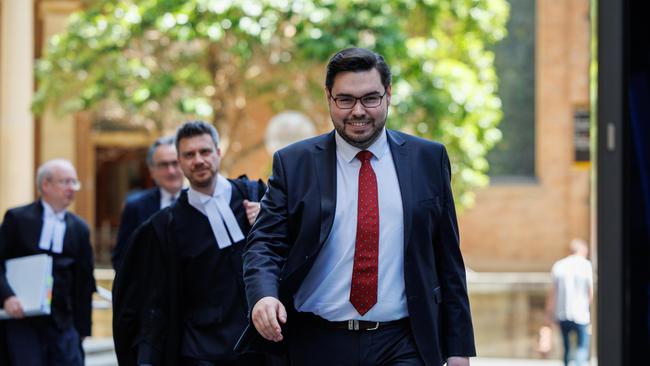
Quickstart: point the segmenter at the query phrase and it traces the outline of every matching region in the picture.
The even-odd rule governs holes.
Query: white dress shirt
[[[379,240],[378,293],[377,302],[363,317],[358,313],[349,300],[355,248],[358,202],[358,179],[361,163],[355,156],[361,150],[349,144],[336,133],[336,155],[337,193],[335,215],[331,231],[313,266],[294,297],[297,310],[303,312],[311,312],[331,321],[343,321],[352,319],[376,321],[387,321],[400,319],[408,316],[404,280],[404,230],[401,192],[385,128],[378,139],[367,149],[373,153],[371,164],[377,178],[379,214]]]
[[[162,188],[159,188],[161,194],[160,199],[160,209],[163,209],[171,205],[180,195],[180,191],[179,191],[175,194],[173,194],[169,192]]]
[[[188,191],[188,202],[207,217],[218,245],[222,249],[240,241],[245,238],[230,206],[230,202],[232,194],[232,186],[226,178],[219,174],[217,177],[217,183],[213,195],[209,196],[197,191],[190,187]]]
[[[39,241],[39,248],[45,250],[49,250],[55,253],[61,253],[63,249],[63,244],[66,228],[65,218],[66,210],[56,213],[48,203],[43,200],[40,200],[44,208],[43,215],[43,224]]]

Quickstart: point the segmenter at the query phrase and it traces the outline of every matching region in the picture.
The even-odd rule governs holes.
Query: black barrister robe
[[[159,365],[178,365],[181,356],[214,361],[235,359],[234,345],[247,323],[247,305],[243,287],[242,266],[242,251],[245,240],[220,250],[206,217],[188,203],[187,191],[183,191],[177,203],[157,213],[136,230],[120,271],[115,280],[113,292],[114,318],[113,322],[115,346],[120,365],[133,365],[144,363]],[[233,187],[230,205],[244,234],[251,230],[242,203],[253,192],[264,193],[264,184],[250,182],[242,184],[243,180],[230,180]],[[259,185],[256,189],[250,189],[250,185]],[[254,202],[260,197],[253,197]]]
[[[0,309],[6,299],[14,294],[5,277],[5,260],[38,254],[50,254],[53,258],[53,279],[51,319],[60,330],[72,324],[82,338],[91,335],[92,295],[96,288],[93,271],[94,267],[89,228],[81,218],[70,212],[65,213],[66,228],[62,253],[55,253],[38,248],[43,222],[43,205],[40,199],[27,205],[8,210],[0,226]],[[9,364],[6,355],[6,342],[4,337],[11,336],[5,334],[4,321],[0,321],[0,365]],[[44,317],[29,317],[19,321],[29,323],[43,329],[50,320]]]

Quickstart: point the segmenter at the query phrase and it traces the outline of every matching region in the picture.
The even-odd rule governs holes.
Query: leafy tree
[[[277,110],[289,108],[302,111],[322,122],[326,106],[323,96],[324,64],[335,51],[351,45],[371,48],[385,56],[394,74],[392,108],[389,118],[389,126],[443,142],[448,148],[454,168],[454,188],[461,207],[472,203],[471,188],[487,184],[487,151],[501,138],[497,125],[501,117],[500,101],[497,95],[497,79],[489,46],[505,36],[505,25],[509,7],[505,0],[392,0],[388,1],[330,0],[98,0],[86,2],[86,9],[72,15],[66,31],[51,38],[44,56],[37,64],[38,89],[32,106],[36,114],[50,108],[60,113],[113,110],[112,119],[125,119],[130,125],[150,129],[169,129],[190,117],[212,120],[223,137],[222,148],[228,149],[230,139],[244,118],[244,109],[249,98],[264,101]]]

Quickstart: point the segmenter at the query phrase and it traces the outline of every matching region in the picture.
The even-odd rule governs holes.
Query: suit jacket
[[[114,315],[113,322],[116,351],[120,365],[151,364],[177,365],[181,356],[213,361],[233,359],[238,356],[234,352],[234,344],[247,324],[247,307],[242,274],[242,262],[243,240],[223,249],[219,249],[207,217],[189,204],[186,189],[175,204],[155,214],[136,230],[114,285]],[[242,202],[245,198],[257,202],[260,197],[248,197],[248,191],[242,180],[230,180],[233,187],[230,205],[243,232],[247,233],[250,228]],[[258,182],[249,182],[257,188]]]
[[[456,215],[450,184],[450,165],[445,148],[440,144],[395,131],[387,130],[389,144],[400,186],[404,216],[404,274],[407,303],[412,331],[420,354],[427,365],[442,365],[449,356],[474,356],[475,352],[472,326],[466,286],[464,265],[460,250]],[[262,210],[249,235],[244,257],[244,277],[249,306],[254,306],[261,297],[272,296],[280,299],[290,312],[284,338],[290,343],[291,312],[295,311],[293,297],[313,264],[330,232],[335,214],[336,194],[336,148],[334,132],[289,145],[275,153],[273,159],[273,173],[268,183],[268,190],[262,201]],[[274,345],[260,337],[250,324],[237,347],[243,351],[250,350],[277,351],[282,345]]]
[[[63,252],[59,254],[53,254],[48,251],[40,249],[38,245],[43,223],[43,206],[40,199],[28,205],[8,210],[0,227],[0,305],[13,294],[5,275],[5,260],[25,256],[44,253],[53,255],[53,269],[54,283],[51,316],[56,324],[61,327],[73,324],[81,337],[91,335],[91,323],[92,293],[96,290],[93,272],[94,265],[88,227],[84,221],[74,214],[69,212],[65,214],[66,229],[64,239]],[[36,321],[40,318],[26,318],[25,321]]]
[[[122,213],[115,247],[112,252],[112,259],[113,268],[117,270],[120,265],[130,238],[135,229],[139,226],[155,213],[161,209],[160,205],[161,195],[160,188],[156,187],[143,191],[134,193],[128,196]]]

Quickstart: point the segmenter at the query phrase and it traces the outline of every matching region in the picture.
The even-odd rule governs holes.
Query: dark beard
[[[190,180],[190,184],[193,186],[201,188],[205,188],[209,187],[215,182],[217,178],[216,174],[213,174],[212,176],[208,178],[204,181],[198,181],[194,179],[189,179],[189,177],[188,176],[188,180]]]
[[[364,150],[374,143],[377,139],[383,129],[383,127],[376,129],[370,137],[364,141],[355,141],[345,134],[345,123],[358,121],[360,120],[344,120],[344,125],[340,128],[336,125],[334,125],[335,129],[342,138],[349,144],[362,150]],[[371,123],[375,121],[372,119]]]

